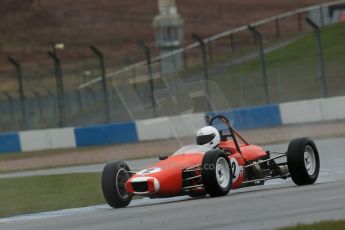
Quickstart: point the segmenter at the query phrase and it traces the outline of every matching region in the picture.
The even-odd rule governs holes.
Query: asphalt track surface
[[[270,181],[266,185],[240,189],[231,191],[228,196],[216,198],[193,199],[186,197],[163,199],[146,199],[134,200],[128,208],[113,210],[106,205],[96,206],[85,208],[10,218],[0,220],[0,229],[13,230],[25,229],[30,230],[42,229],[57,230],[85,230],[98,229],[102,230],[127,229],[199,229],[270,229],[300,223],[310,223],[321,220],[334,219],[345,219],[345,138],[317,140],[316,142],[321,156],[321,170],[319,178],[315,185],[296,187],[291,180],[278,180]],[[266,148],[276,151],[286,150],[287,144],[268,146]],[[149,163],[142,160],[143,164]]]

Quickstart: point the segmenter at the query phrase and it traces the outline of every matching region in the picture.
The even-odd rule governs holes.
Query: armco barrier
[[[197,114],[189,114],[171,117],[165,117],[126,123],[120,123],[104,125],[98,125],[86,127],[53,129],[44,130],[26,131],[15,133],[0,134],[0,153],[14,152],[61,148],[76,147],[122,143],[131,143],[139,141],[155,140],[195,135],[197,129],[204,125],[203,119],[203,113]],[[338,97],[286,103],[278,105],[272,105],[238,109],[219,112],[230,118],[236,129],[262,128],[264,127],[279,126],[283,124],[303,123],[308,122],[328,121],[341,119],[345,119],[345,96]]]
[[[99,145],[106,145],[120,143],[124,143],[137,142],[138,138],[137,131],[134,123],[120,123],[105,125],[101,125],[85,127],[75,128],[74,133],[75,131],[76,146],[79,147]]]
[[[18,133],[9,133],[5,134],[0,134],[0,153],[16,152],[20,152],[21,150],[20,142]]]

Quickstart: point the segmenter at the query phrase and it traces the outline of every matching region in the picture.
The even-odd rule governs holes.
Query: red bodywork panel
[[[182,184],[182,171],[188,168],[194,167],[202,164],[204,153],[196,152],[187,154],[173,155],[165,160],[160,161],[145,169],[137,173],[126,182],[126,190],[130,193],[135,193],[133,189],[133,183],[147,183],[147,192],[141,193],[136,192],[136,194],[148,195],[152,195],[159,197],[174,196],[181,192]],[[247,162],[257,160],[267,156],[267,154],[261,147],[245,143],[239,144],[241,152],[238,152],[234,142],[229,140],[230,141],[222,141],[219,146],[222,149],[229,153],[229,160],[231,165],[233,177],[232,188],[233,190],[242,186],[242,183],[245,179],[245,166]]]
[[[174,155],[165,160],[159,162],[140,172],[136,174],[128,180],[126,184],[126,188],[131,188],[130,183],[134,178],[138,178],[151,177],[156,178],[159,182],[159,190],[154,194],[160,196],[170,196],[178,193],[181,191],[182,183],[182,171],[187,168],[192,167],[196,165],[200,165],[202,161],[204,155],[200,153],[190,153],[185,155]],[[128,192],[131,192],[130,189],[127,189]]]
[[[267,155],[266,151],[262,150],[264,149],[260,147],[255,145],[247,144],[240,144],[239,142],[239,145],[243,159],[247,162],[248,161],[252,161],[266,157]],[[237,153],[238,153],[238,150],[237,150],[234,142],[230,140],[226,141],[222,141],[219,146],[222,149],[230,151],[232,154]]]
[[[244,171],[245,162],[243,159],[241,154],[237,152],[235,153],[230,155],[229,158],[231,166],[233,176],[232,180],[232,184],[231,188],[234,189],[241,187],[242,183],[245,179],[245,169]]]
[[[245,160],[246,161],[252,161],[260,159],[268,156],[267,152],[260,147],[255,145],[248,145],[240,148],[241,150],[242,156]]]

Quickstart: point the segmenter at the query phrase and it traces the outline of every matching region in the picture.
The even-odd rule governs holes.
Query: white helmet
[[[220,142],[220,136],[219,131],[215,128],[211,126],[206,126],[198,130],[196,140],[198,145],[208,146],[209,147],[214,148],[218,146]]]

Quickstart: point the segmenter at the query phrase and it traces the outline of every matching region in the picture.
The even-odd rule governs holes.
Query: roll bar
[[[245,138],[241,137],[237,131],[235,131],[228,119],[223,115],[215,115],[211,117],[210,115],[206,115],[205,118],[207,124],[211,126],[212,126],[214,121],[217,120],[219,120],[223,122],[229,130],[231,138],[232,138],[238,152],[241,153],[241,150],[238,143],[237,139],[236,134],[239,135],[240,139],[246,143],[247,145],[248,143],[243,139]]]

